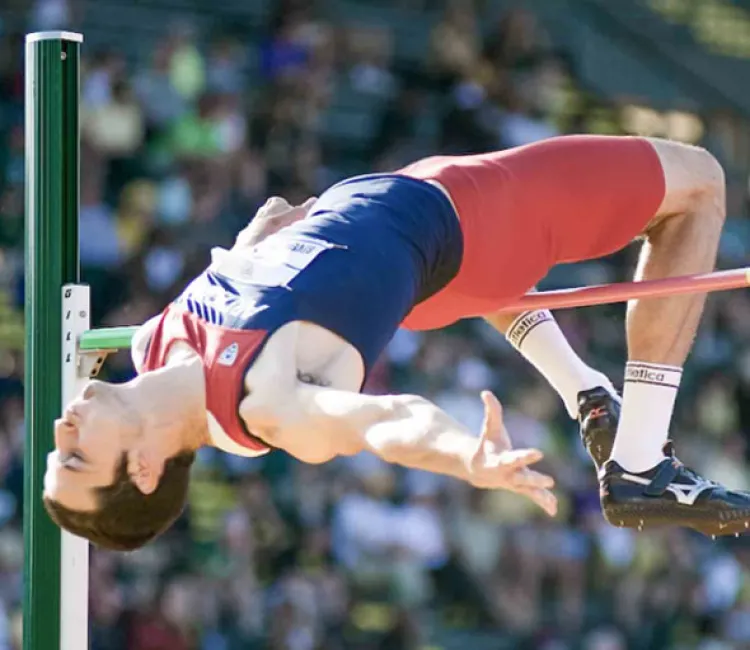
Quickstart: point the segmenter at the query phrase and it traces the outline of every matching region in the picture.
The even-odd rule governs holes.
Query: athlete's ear
[[[152,494],[157,488],[165,467],[165,459],[152,448],[144,446],[138,446],[128,451],[128,473],[132,481],[141,493],[148,495]]]

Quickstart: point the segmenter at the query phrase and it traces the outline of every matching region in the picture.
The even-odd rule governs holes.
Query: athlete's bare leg
[[[662,448],[667,438],[674,403],[681,376],[681,370],[693,343],[705,301],[705,294],[630,301],[628,307],[626,324],[629,362],[626,370],[623,411],[612,455],[627,470],[638,472],[651,468],[663,458]],[[664,168],[666,195],[655,218],[649,226],[636,272],[636,280],[648,280],[710,271],[714,268],[719,240],[725,217],[724,171],[714,157],[703,149],[658,140],[653,142]]]
[[[653,224],[648,228],[635,279],[646,280],[713,271],[715,265],[719,241],[726,214],[724,173],[720,165],[711,155],[700,149],[693,149],[693,155],[700,160],[693,164],[701,169],[690,169],[676,159],[677,151],[684,153],[684,149],[675,150],[660,142],[658,150],[664,162],[668,193]],[[705,293],[633,301],[629,304],[627,322],[628,347],[631,358],[648,360],[658,364],[681,365],[686,359],[693,342],[705,301]],[[700,173],[699,179],[690,177]]]
[[[665,444],[684,362],[693,342],[704,303],[704,295],[631,301],[626,319],[629,359],[626,368],[621,415],[610,461],[605,464],[600,475],[600,491],[604,515],[614,525],[640,529],[668,524],[689,527],[712,536],[750,532],[750,493],[731,490],[705,478],[681,464]],[[725,214],[724,177],[720,166],[712,156],[703,150],[662,141],[654,141],[664,171],[666,194],[658,213],[646,230],[646,239],[636,276],[640,281],[709,271],[713,268]]]

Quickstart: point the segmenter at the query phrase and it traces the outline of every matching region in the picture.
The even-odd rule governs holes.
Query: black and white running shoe
[[[617,397],[601,386],[578,394],[580,434],[584,446],[594,462],[598,472],[610,457],[620,416],[620,403]]]
[[[665,445],[665,459],[652,469],[642,473],[629,473],[613,460],[606,461],[600,475],[600,497],[604,516],[611,525],[642,530],[649,527],[664,526],[688,527],[709,536],[737,535],[750,531],[750,493],[731,490],[715,482],[705,479],[676,459],[671,442]]]

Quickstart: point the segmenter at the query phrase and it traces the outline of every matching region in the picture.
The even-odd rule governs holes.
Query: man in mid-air
[[[533,500],[552,516],[557,511],[552,478],[528,468],[543,457],[538,450],[512,450],[497,399],[483,392],[486,418],[479,439],[426,399],[412,395],[364,395],[359,392],[370,369],[399,326],[420,330],[441,328],[463,318],[486,317],[552,383],[572,417],[580,419],[582,438],[599,471],[604,517],[614,525],[636,528],[672,524],[714,535],[744,532],[750,521],[750,494],[731,491],[696,474],[676,460],[667,434],[683,366],[693,341],[705,299],[700,295],[631,301],[626,318],[628,353],[621,404],[609,380],[578,359],[547,310],[500,317],[496,311],[533,288],[555,264],[605,257],[640,237],[645,239],[635,278],[645,280],[712,271],[725,214],[724,175],[715,158],[703,149],[661,140],[625,137],[568,136],[498,153],[424,159],[392,174],[376,174],[343,180],[311,203],[294,209],[281,199],[271,199],[230,250],[213,249],[211,263],[164,312],[141,327],[134,342],[133,357],[139,376],[119,386],[93,381],[55,423],[56,449],[49,455],[43,500],[57,524],[104,547],[122,550],[138,548],[168,528],[184,508],[190,467],[196,450],[207,444],[243,456],[258,456],[278,447],[303,462],[318,463],[367,450],[390,462],[456,477],[480,488],[512,490]]]

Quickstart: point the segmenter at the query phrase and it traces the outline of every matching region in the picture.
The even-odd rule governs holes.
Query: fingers
[[[497,461],[484,466],[474,478],[474,485],[478,486],[510,489],[523,488],[542,488],[546,489],[554,487],[555,481],[551,476],[528,468],[526,465],[541,459],[542,455],[538,450],[520,450],[500,455]],[[502,459],[512,454],[517,457],[508,462]]]
[[[317,197],[310,197],[302,204],[298,206],[293,206],[284,199],[277,197],[272,197],[266,203],[262,209],[263,215],[266,219],[273,219],[274,223],[274,228],[279,229],[297,222],[304,219],[317,200]]]
[[[491,391],[481,391],[481,398],[485,407],[485,417],[483,423],[487,429],[491,429],[501,424],[502,424],[502,407],[496,396]]]
[[[271,217],[289,212],[296,212],[300,210],[305,214],[309,211],[317,200],[315,196],[309,198],[299,206],[292,206],[284,197],[273,196],[268,198],[258,211],[267,217]]]
[[[516,473],[511,480],[511,484],[517,487],[528,488],[541,488],[548,489],[554,487],[555,483],[554,479],[550,476],[542,473],[527,469]]]
[[[293,208],[287,212],[274,217],[274,232],[305,219],[307,215],[307,211],[301,206]]]
[[[309,212],[309,211],[315,203],[317,201],[317,197],[314,196],[309,198],[304,202],[299,207],[303,209],[305,213]]]
[[[502,407],[499,401],[491,391],[482,391],[481,396],[484,406],[484,417],[482,427],[481,440],[492,442],[499,447],[498,451],[511,448],[512,446],[508,435],[503,424],[502,411]]]
[[[552,517],[556,515],[558,510],[558,502],[556,497],[553,493],[546,489],[536,488],[523,488],[516,490],[516,493],[529,499],[542,509],[548,515]]]
[[[264,205],[260,208],[264,213],[269,216],[292,209],[294,207],[284,198],[276,196],[273,196],[268,198]]]
[[[508,450],[504,451],[498,455],[498,463],[504,469],[510,471],[520,470],[543,459],[544,455],[542,451],[538,449],[532,448],[530,449],[524,449]]]
[[[548,489],[554,487],[555,483],[554,479],[548,475],[528,468],[528,466],[542,460],[544,453],[537,449],[525,449],[506,452],[500,455],[501,465],[504,470],[511,472],[510,482],[512,486],[523,488],[539,488]]]

